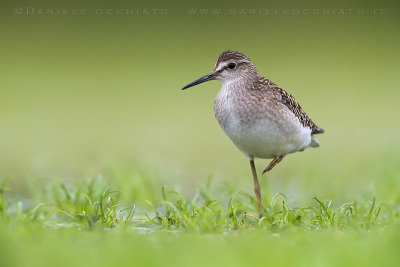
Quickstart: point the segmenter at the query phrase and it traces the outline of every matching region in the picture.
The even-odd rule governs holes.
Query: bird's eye
[[[236,65],[236,63],[232,62],[228,64],[228,68],[231,69],[235,69]]]

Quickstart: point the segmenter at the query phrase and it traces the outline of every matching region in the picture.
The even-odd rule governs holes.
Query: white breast
[[[268,107],[264,114],[251,114],[252,109],[242,110],[248,106],[239,106],[234,102],[231,88],[227,86],[223,86],[215,100],[215,115],[221,127],[233,142],[247,157],[251,158],[255,157],[260,158],[273,158],[286,155],[304,149],[311,144],[311,128],[303,126],[294,114],[285,110],[280,111],[268,112]],[[250,116],[249,120],[243,117],[243,113]],[[285,118],[284,122],[281,118]]]

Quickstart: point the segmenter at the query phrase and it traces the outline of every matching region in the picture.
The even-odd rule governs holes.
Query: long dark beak
[[[208,74],[198,79],[193,82],[188,84],[181,89],[184,90],[188,88],[199,84],[207,81],[214,80],[215,78],[215,77],[214,73],[209,73],[211,74]]]

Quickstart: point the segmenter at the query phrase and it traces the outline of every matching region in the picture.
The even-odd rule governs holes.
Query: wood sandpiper
[[[227,50],[219,56],[212,72],[183,87],[182,90],[210,80],[222,80],[222,87],[214,101],[214,108],[215,116],[222,129],[245,156],[249,159],[252,172],[259,216],[262,217],[261,193],[254,162],[254,158],[273,159],[263,172],[263,174],[269,171],[288,154],[303,150],[308,147],[319,147],[319,142],[313,135],[323,133],[323,129],[317,126],[303,110],[294,97],[268,79],[259,75],[258,71],[247,56],[237,51]]]

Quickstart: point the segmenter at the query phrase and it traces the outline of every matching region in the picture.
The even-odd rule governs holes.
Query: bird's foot
[[[277,157],[279,158],[274,158],[262,173],[263,175],[267,172],[268,172],[274,168],[283,158],[284,157]]]

